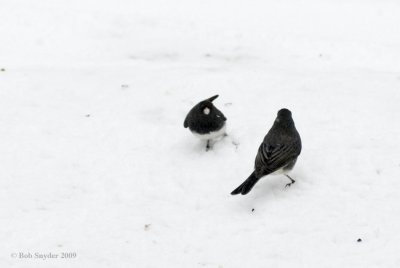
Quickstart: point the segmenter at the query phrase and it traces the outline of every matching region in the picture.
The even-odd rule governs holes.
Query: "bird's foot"
[[[210,150],[211,148],[210,144],[210,140],[207,140],[206,148],[206,152]]]
[[[239,143],[240,142],[232,141],[232,143],[235,147],[236,151],[238,149]]]
[[[295,183],[295,179],[294,181],[289,175],[284,175],[291,180],[291,182],[287,184],[286,184],[285,188],[289,187],[293,184]]]
[[[287,183],[285,186],[285,188],[290,187],[293,183],[294,185],[295,181],[290,182],[292,183]]]

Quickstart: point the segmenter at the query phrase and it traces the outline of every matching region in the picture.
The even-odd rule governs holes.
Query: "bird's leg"
[[[206,149],[207,152],[210,148],[210,140],[207,140]]]
[[[291,180],[291,183],[286,184],[285,188],[286,187],[290,187],[294,182],[295,184],[295,180],[292,179],[289,175],[285,174],[285,176]]]
[[[239,143],[235,141],[232,141],[232,143],[235,147],[235,149],[238,149]]]

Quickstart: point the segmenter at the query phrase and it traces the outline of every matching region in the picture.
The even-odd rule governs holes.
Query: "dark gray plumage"
[[[277,172],[282,172],[292,181],[285,186],[289,186],[295,182],[287,173],[293,168],[299,155],[300,155],[302,147],[300,136],[295,127],[291,112],[287,109],[281,109],[278,113],[277,117],[272,127],[265,137],[259,148],[255,161],[255,169],[251,175],[238,187],[230,194],[235,195],[240,193],[243,195],[247,194],[262,177]]]
[[[184,121],[184,127],[189,128],[192,133],[199,138],[207,141],[207,149],[211,148],[210,147],[210,141],[224,135],[226,135],[225,130],[225,124],[226,118],[221,111],[216,108],[212,102],[220,95],[216,95],[198,103],[189,112]]]

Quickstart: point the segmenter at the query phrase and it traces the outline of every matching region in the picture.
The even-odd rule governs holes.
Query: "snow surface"
[[[0,156],[1,168],[0,191],[0,267],[364,267],[400,267],[400,60],[400,1],[356,0],[326,0],[238,1],[206,0],[202,1],[156,0],[148,1],[6,0],[1,2],[0,15],[0,94]],[[283,176],[266,177],[246,196],[231,196],[230,192],[251,173],[258,146],[272,124],[278,110],[283,107],[290,108],[303,142],[303,151],[291,176],[298,181],[290,189],[283,189],[288,179]],[[214,103],[228,118],[228,137],[215,144],[213,150],[206,152],[205,145],[183,127],[184,118],[194,103],[216,94],[221,95]],[[20,252],[43,253],[76,252],[78,257],[70,260],[12,259],[11,254]]]

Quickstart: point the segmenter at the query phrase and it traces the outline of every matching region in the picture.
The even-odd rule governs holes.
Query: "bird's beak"
[[[211,97],[208,99],[207,100],[207,101],[211,102],[217,98],[218,98],[219,95],[214,95],[216,96]]]

